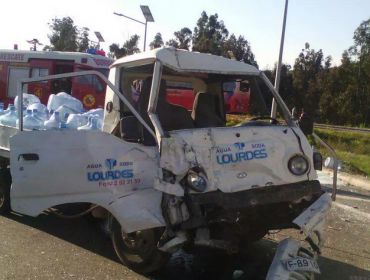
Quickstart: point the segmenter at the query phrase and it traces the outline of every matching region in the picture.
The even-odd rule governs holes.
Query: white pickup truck
[[[22,102],[22,85],[30,82],[89,74],[100,75],[107,83],[103,131],[24,131],[20,121],[20,128],[0,127],[1,183],[0,212],[12,211],[35,217],[44,211],[63,205],[90,203],[87,211],[94,217],[109,219],[112,241],[118,256],[123,263],[135,271],[145,273],[157,270],[180,248],[186,250],[194,246],[207,246],[237,254],[243,246],[262,238],[269,230],[295,228],[303,232],[315,252],[319,252],[322,242],[325,219],[331,204],[330,196],[323,192],[316,172],[322,165],[322,156],[313,151],[305,135],[311,133],[313,124],[308,117],[296,124],[282,99],[262,72],[253,66],[218,56],[168,48],[163,48],[118,59],[111,67],[108,80],[98,72],[79,72],[24,80],[18,84],[19,102]],[[307,277],[317,272],[315,255],[302,250],[300,243],[289,241],[280,246],[267,279],[293,279],[293,275],[301,274]],[[222,83],[247,80],[251,89],[249,115],[244,123],[227,128]],[[192,112],[180,106],[168,103],[166,99],[166,82],[191,83],[196,94]],[[141,91],[137,103],[132,99],[132,83],[141,80]],[[272,99],[278,105],[278,116],[270,115]],[[300,259],[306,260],[304,269],[299,267]]]

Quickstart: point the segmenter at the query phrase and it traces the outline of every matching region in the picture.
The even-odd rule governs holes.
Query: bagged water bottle
[[[25,117],[23,119],[23,127],[24,129],[33,130],[40,130],[42,125],[42,121],[35,118],[33,115],[31,110],[27,110]],[[18,128],[19,126],[19,118],[16,123],[17,125]],[[36,108],[35,110],[37,110]]]
[[[38,103],[36,103],[31,105],[26,109],[34,111],[32,110],[37,109],[37,117],[45,121],[49,119],[49,113],[47,108],[44,104]]]
[[[90,110],[82,115],[90,116],[88,115],[94,116],[96,115],[97,116],[102,119],[103,119],[104,115],[104,109],[101,108],[95,109]]]
[[[69,126],[65,123],[61,123],[59,127],[60,130],[69,130]]]
[[[35,95],[31,94],[23,93],[23,106],[25,106],[27,107],[33,104],[37,103],[41,103],[39,98]],[[16,96],[14,101],[14,105],[16,108],[17,111],[18,109],[18,96]]]
[[[98,119],[93,117],[90,119],[91,123],[92,124],[88,125],[78,128],[78,130],[99,130],[98,125]]]
[[[65,105],[74,110],[81,112],[83,105],[81,101],[75,98],[64,92],[61,92],[56,95],[52,94],[51,94],[48,100],[47,108],[50,110],[57,110],[60,106]]]
[[[92,116],[88,116],[88,120],[87,124],[82,126],[78,127],[78,130],[85,130],[86,128],[91,126],[91,122],[93,118]]]
[[[78,111],[73,109],[66,105],[63,105],[59,107],[56,111],[57,112],[59,112],[62,121],[66,121],[67,119],[65,117],[66,114],[77,114],[81,112]]]
[[[44,122],[44,128],[47,130],[54,130],[59,129],[59,127],[62,122],[59,115],[59,112],[54,112],[54,113],[50,118],[50,119]]]
[[[6,113],[10,112],[10,107],[15,105],[12,105],[14,104],[9,103],[7,108],[4,112],[4,114],[8,114]]]
[[[104,110],[100,108],[96,109],[93,109],[83,114],[85,116],[92,116],[98,119],[98,126],[99,130],[103,130],[102,129],[103,124]]]
[[[0,124],[8,126],[16,127],[17,122],[18,118],[18,116],[15,109],[14,105],[10,104],[9,103],[9,108],[8,106],[9,112],[5,114],[0,117]]]
[[[85,116],[78,114],[70,114],[67,119],[66,124],[67,124],[69,129],[73,130],[77,130],[78,128],[86,125],[87,123],[87,119]]]
[[[32,116],[36,119],[41,123],[40,126],[39,130],[43,130],[45,129],[44,126],[44,122],[48,119],[46,118],[47,119],[43,118],[46,117],[39,111],[37,109],[33,109],[32,112]]]
[[[6,111],[4,109],[4,103],[0,103],[0,116],[4,115],[5,113],[6,115]]]

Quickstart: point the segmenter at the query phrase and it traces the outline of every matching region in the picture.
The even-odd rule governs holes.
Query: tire
[[[7,169],[1,169],[0,172],[0,214],[7,214],[11,211],[10,198],[10,193],[11,179],[9,169],[5,168]]]
[[[149,273],[156,271],[163,267],[171,257],[171,254],[160,251],[157,247],[158,242],[163,232],[163,228],[156,228],[139,231],[128,234],[125,233],[116,218],[115,219],[112,215],[110,219],[111,235],[112,242],[117,255],[122,263],[134,271],[142,274]]]

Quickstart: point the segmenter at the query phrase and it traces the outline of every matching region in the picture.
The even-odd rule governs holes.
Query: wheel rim
[[[0,208],[3,207],[3,206],[5,202],[5,194],[0,186]]]
[[[151,230],[147,230],[137,231],[129,234],[125,233],[123,229],[121,229],[122,244],[123,248],[122,252],[126,258],[133,262],[140,262],[145,261],[149,254],[152,247],[157,245],[154,242],[153,234]]]

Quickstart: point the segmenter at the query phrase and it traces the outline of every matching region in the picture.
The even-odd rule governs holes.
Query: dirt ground
[[[236,257],[213,251],[206,251],[193,255],[189,255],[182,252],[175,254],[165,268],[159,272],[151,275],[138,275],[119,263],[109,239],[104,233],[83,219],[73,220],[61,220],[53,216],[41,215],[37,218],[26,217],[16,214],[11,214],[7,216],[0,216],[0,279],[149,279],[158,280],[177,279],[181,280],[194,279],[264,279],[277,247],[278,242],[290,236],[300,241],[305,238],[296,231],[285,230],[278,233],[269,235],[249,248],[245,257]],[[337,202],[335,202],[329,215],[326,231],[326,242],[318,262],[322,273],[316,279],[342,280],[370,280],[370,192],[340,183]],[[319,178],[327,186],[326,191],[331,192],[329,175],[322,173]]]

